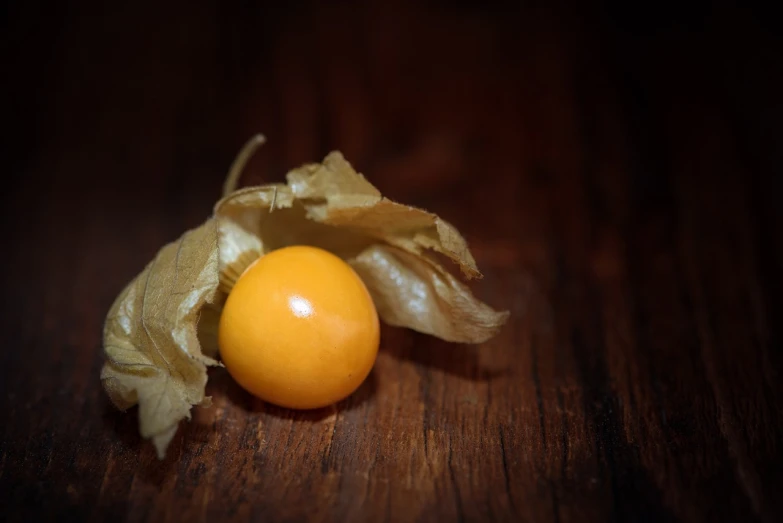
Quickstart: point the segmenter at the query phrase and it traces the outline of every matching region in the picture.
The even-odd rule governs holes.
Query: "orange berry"
[[[320,408],[334,403],[353,393],[368,376],[376,359],[379,343],[379,321],[373,301],[363,282],[350,266],[338,257],[324,250],[307,246],[292,246],[273,251],[259,259],[244,272],[230,293],[221,315],[218,340],[222,360],[231,376],[245,389],[263,400],[280,406],[299,409]]]

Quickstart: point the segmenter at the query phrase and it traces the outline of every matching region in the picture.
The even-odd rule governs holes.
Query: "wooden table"
[[[655,4],[642,14],[615,3],[589,9],[556,3],[544,8],[470,2],[391,6],[384,3],[267,7],[247,3],[95,7],[59,2],[44,10],[22,2],[12,6],[4,23],[6,100],[10,100],[3,200],[3,349],[0,353],[0,519],[11,521],[763,521],[783,517],[783,387],[783,213],[779,189],[783,82],[773,18],[759,9]],[[473,287],[478,296],[513,315],[498,337],[480,346],[456,346],[405,330],[384,327],[381,352],[372,376],[355,395],[332,409],[303,413],[271,407],[249,397],[221,370],[211,371],[207,391],[215,402],[182,426],[163,462],[138,434],[136,412],[115,412],[100,386],[102,321],[114,297],[163,244],[208,217],[232,158],[247,137],[260,130],[270,140],[244,176],[244,184],[279,181],[287,169],[339,149],[389,197],[436,211],[464,232],[486,277]]]

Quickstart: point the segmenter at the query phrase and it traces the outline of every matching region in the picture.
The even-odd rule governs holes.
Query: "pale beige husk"
[[[304,165],[287,173],[287,184],[274,184],[233,190],[244,164],[264,138],[256,136],[241,151],[230,172],[223,196],[206,222],[161,249],[153,261],[118,295],[107,317],[104,330],[105,364],[100,378],[112,402],[122,410],[138,404],[140,435],[152,440],[161,459],[183,418],[190,418],[191,407],[209,403],[205,393],[208,365],[219,365],[215,333],[221,306],[234,283],[250,263],[267,252],[290,245],[311,245],[324,248],[342,257],[353,267],[369,288],[381,318],[387,324],[409,328],[453,342],[480,343],[492,337],[507,320],[508,313],[496,311],[474,297],[469,289],[435,260],[434,252],[453,261],[466,279],[482,276],[463,238],[453,226],[431,213],[387,200],[337,152],[330,153],[321,164]]]

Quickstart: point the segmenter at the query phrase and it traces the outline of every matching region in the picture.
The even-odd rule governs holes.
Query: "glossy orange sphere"
[[[232,377],[247,391],[268,402],[288,408],[305,409],[324,407],[345,398],[357,389],[369,374],[376,359],[379,343],[379,320],[373,301],[363,282],[347,263],[325,250],[307,246],[292,246],[273,251],[259,259],[244,272],[230,293],[221,316],[219,328],[219,347],[222,360]]]

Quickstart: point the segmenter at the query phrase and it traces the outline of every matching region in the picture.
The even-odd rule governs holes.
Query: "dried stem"
[[[240,177],[248,161],[259,147],[264,144],[266,140],[263,135],[257,134],[247,141],[237,156],[232,164],[223,187],[223,196],[225,197],[236,190]]]

